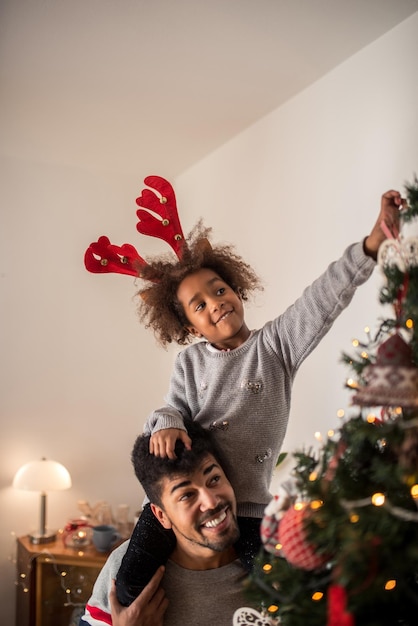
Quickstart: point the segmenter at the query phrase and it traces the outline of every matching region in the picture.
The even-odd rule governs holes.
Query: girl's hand
[[[400,192],[391,189],[382,195],[380,212],[377,220],[370,234],[364,241],[364,248],[366,253],[376,260],[378,250],[381,244],[387,237],[388,231],[396,238],[399,233],[399,211],[407,201],[402,198]]]
[[[176,441],[179,440],[183,442],[186,449],[191,450],[191,440],[188,435],[187,432],[181,429],[173,428],[166,428],[168,429],[163,429],[150,436],[150,453],[160,457],[167,457],[170,459],[176,459],[175,448]]]

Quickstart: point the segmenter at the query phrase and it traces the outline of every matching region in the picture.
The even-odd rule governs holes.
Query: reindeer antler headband
[[[143,207],[135,211],[139,219],[136,228],[142,234],[162,239],[169,244],[181,261],[183,251],[186,244],[178,214],[175,194],[173,188],[169,182],[160,176],[149,176],[144,179],[145,184],[157,191],[159,195],[150,189],[144,189],[141,194],[136,200],[137,205]],[[85,253],[84,260],[86,269],[93,273],[117,273],[140,277],[142,269],[148,264],[138,253],[133,245],[126,243],[121,246],[113,245],[106,236],[100,236],[98,241],[90,244]]]

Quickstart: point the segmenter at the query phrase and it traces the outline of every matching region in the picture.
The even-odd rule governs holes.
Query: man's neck
[[[236,549],[232,546],[222,552],[216,552],[209,550],[207,555],[197,554],[193,553],[193,551],[185,550],[181,547],[177,545],[169,558],[178,565],[186,569],[200,571],[219,568],[232,562],[237,558]]]

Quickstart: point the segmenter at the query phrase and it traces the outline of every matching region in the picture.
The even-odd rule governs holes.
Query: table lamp
[[[61,464],[55,461],[42,458],[41,460],[30,462],[22,466],[17,472],[13,481],[13,487],[18,489],[34,491],[39,491],[41,499],[40,504],[40,519],[39,532],[34,532],[29,534],[30,541],[35,544],[40,544],[49,542],[55,540],[56,536],[56,531],[49,531],[46,527],[46,510],[47,496],[46,492],[67,489],[71,487],[71,478],[67,469]]]

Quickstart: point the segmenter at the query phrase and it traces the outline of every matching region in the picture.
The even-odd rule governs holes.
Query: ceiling
[[[418,10],[418,0],[0,0],[1,151],[16,157],[92,169],[140,174],[155,171],[172,178],[299,92]]]

